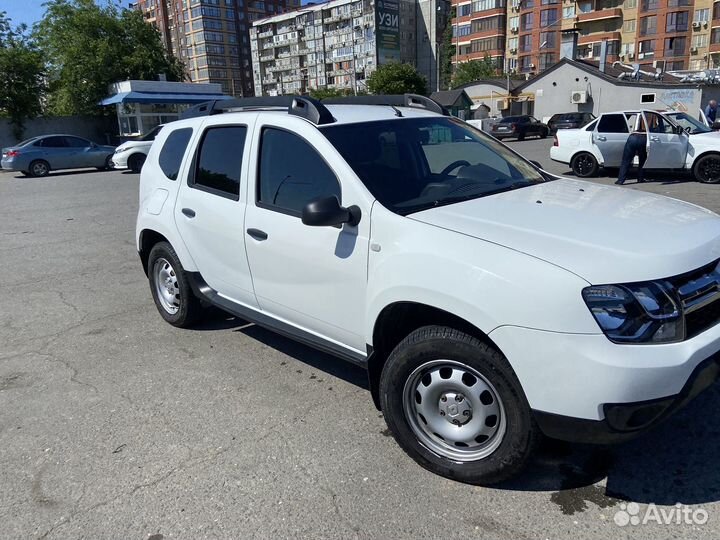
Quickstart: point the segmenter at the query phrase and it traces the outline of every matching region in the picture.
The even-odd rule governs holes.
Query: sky
[[[5,11],[7,15],[12,21],[14,25],[24,23],[31,26],[42,18],[45,10],[43,4],[48,0],[0,0],[0,11]],[[129,6],[129,0],[121,1],[117,0],[112,2],[124,6]],[[112,0],[95,0],[102,5],[108,3]]]

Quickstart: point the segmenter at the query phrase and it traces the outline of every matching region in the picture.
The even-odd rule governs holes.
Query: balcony
[[[578,13],[578,24],[592,21],[605,20],[623,17],[622,8],[611,8],[609,9],[605,9],[582,13]]]
[[[716,43],[710,43],[709,48],[709,52],[712,53],[720,53],[720,42]]]
[[[604,40],[611,41],[621,41],[621,32],[604,32],[602,33],[593,33],[579,37],[578,41],[578,45],[591,44],[591,43],[600,42]]]

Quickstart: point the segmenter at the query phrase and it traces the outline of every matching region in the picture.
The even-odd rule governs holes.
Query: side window
[[[174,131],[168,136],[160,152],[159,159],[159,166],[167,178],[171,180],[176,180],[178,176],[182,161],[184,155],[192,134],[192,128],[182,128]]]
[[[239,196],[239,190],[242,161],[247,131],[247,126],[223,126],[207,128],[199,146],[193,180],[191,185],[194,187],[205,188],[209,191],[222,195],[228,195],[237,200]]]
[[[653,113],[646,112],[644,113],[648,126],[648,131],[652,133],[664,133],[669,134],[674,133],[673,125],[663,117],[657,114]]]
[[[60,136],[50,136],[52,137],[47,137],[43,139],[42,146],[48,148],[63,148],[68,147],[64,137]]]
[[[590,123],[590,125],[589,123],[585,129],[587,131],[594,131],[597,124],[598,124],[597,120],[595,120]]]
[[[77,148],[86,148],[91,146],[90,142],[84,139],[77,137],[65,136],[65,140],[68,147]]]
[[[281,209],[293,214],[300,214],[306,203],[315,198],[336,195],[341,202],[341,190],[337,178],[316,150],[302,138],[283,130],[272,128],[265,128],[262,133],[257,192],[257,201],[260,206]]]
[[[628,133],[628,124],[623,114],[606,114],[601,117],[598,126],[598,132],[605,133]]]

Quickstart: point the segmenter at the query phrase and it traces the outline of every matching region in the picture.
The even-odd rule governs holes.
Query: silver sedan
[[[46,135],[28,139],[14,146],[2,149],[2,157],[0,164],[1,169],[17,171],[29,176],[40,177],[45,176],[52,170],[83,168],[93,167],[101,170],[112,169],[112,157],[115,147],[99,145],[83,138],[71,135]]]

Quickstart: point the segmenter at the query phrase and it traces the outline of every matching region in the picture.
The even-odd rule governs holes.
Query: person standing
[[[637,121],[637,127],[629,136],[626,142],[623,153],[621,165],[619,172],[618,178],[615,184],[620,185],[624,185],[628,171],[636,155],[638,157],[639,162],[637,174],[637,183],[644,183],[643,167],[647,159],[647,137],[642,116]]]
[[[705,115],[707,119],[711,125],[716,121],[717,117],[717,101],[713,99],[709,101],[708,105],[705,110]]]

